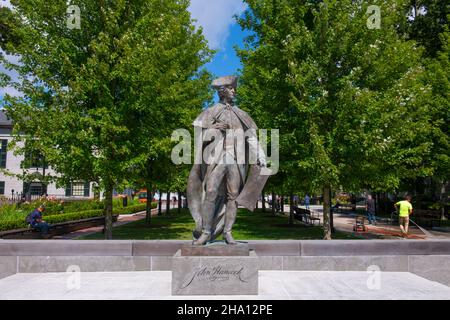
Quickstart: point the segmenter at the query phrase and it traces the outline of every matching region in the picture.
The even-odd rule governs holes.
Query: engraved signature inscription
[[[248,282],[243,279],[243,273],[244,267],[240,265],[218,265],[214,266],[202,266],[194,270],[191,275],[188,276],[185,284],[181,288],[183,289],[189,286],[195,281],[212,281],[210,282],[219,281],[226,281],[233,277],[237,279],[242,282]]]

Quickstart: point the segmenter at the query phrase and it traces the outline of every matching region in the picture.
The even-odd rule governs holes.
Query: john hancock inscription
[[[211,282],[220,281],[229,281],[232,277],[244,283],[247,282],[243,277],[244,266],[238,265],[217,265],[215,266],[201,266],[193,270],[192,274],[187,277],[187,281],[181,286],[181,290],[188,287],[195,281],[203,282],[207,281]]]

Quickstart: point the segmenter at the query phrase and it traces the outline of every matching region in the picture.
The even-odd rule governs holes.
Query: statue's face
[[[219,96],[220,100],[227,102],[232,102],[235,96],[235,89],[231,86],[222,86],[218,91]]]

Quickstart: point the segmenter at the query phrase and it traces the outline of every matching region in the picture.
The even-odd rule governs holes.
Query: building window
[[[43,184],[38,182],[32,182],[29,187],[29,191],[31,195],[38,196],[42,195],[44,190]]]
[[[72,186],[72,196],[84,196],[84,183],[73,183]]]
[[[4,194],[5,190],[5,183],[4,181],[0,181],[0,195],[4,195],[5,193]]]
[[[46,194],[46,185],[41,182],[29,182],[31,183],[24,182],[23,185],[23,194],[29,196],[40,196],[44,194]],[[32,197],[35,198],[37,197]]]
[[[28,169],[31,168],[43,168],[47,169],[48,167],[47,162],[46,164],[45,158],[40,150],[36,149],[37,148],[33,145],[33,141],[27,141],[25,144],[25,150],[24,159],[22,163],[22,168]]]
[[[75,182],[70,184],[70,185],[66,187],[66,196],[68,196],[89,197],[90,193],[90,183],[88,182]]]
[[[25,157],[23,163],[23,167],[26,168],[43,168],[47,169],[48,167],[42,154],[36,151],[32,151],[34,152],[27,152],[25,153]]]
[[[7,150],[7,144],[8,140],[2,138],[0,146],[1,147],[0,152],[0,168],[6,168]]]

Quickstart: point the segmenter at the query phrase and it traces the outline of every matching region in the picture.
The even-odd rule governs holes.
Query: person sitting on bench
[[[41,236],[44,237],[48,237],[49,224],[42,219],[42,214],[45,210],[45,205],[41,205],[31,213],[28,219],[29,223],[30,223],[31,227],[41,232]]]

